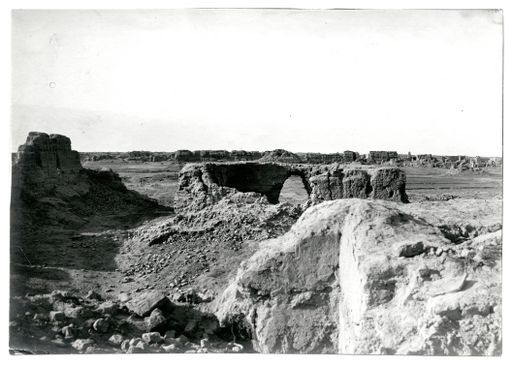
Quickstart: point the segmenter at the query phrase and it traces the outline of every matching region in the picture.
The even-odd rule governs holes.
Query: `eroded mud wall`
[[[310,202],[314,204],[330,200],[345,198],[365,198],[407,202],[405,173],[398,168],[386,167],[349,167],[337,165],[319,167],[305,164],[264,163],[258,162],[241,162],[237,163],[217,163],[187,164],[179,174],[179,186],[175,200],[176,210],[182,209],[187,210],[201,208],[215,203],[224,197],[239,192],[260,194],[262,199],[272,204],[278,203],[280,192],[286,179],[293,175],[300,176],[310,197]]]

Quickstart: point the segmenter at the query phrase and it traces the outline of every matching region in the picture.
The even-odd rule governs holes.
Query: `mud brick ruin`
[[[386,167],[349,167],[341,165],[323,166],[313,166],[305,164],[266,163],[258,162],[242,162],[240,163],[214,163],[190,164],[184,167],[179,176],[179,187],[176,196],[175,206],[176,210],[194,207],[201,208],[215,203],[224,197],[239,192],[253,192],[259,194],[272,204],[278,203],[280,193],[284,183],[289,177],[295,175],[301,177],[302,181],[312,204],[330,200],[344,198],[365,198],[380,199],[404,202],[408,202],[406,191],[406,180],[404,172],[398,168]]]

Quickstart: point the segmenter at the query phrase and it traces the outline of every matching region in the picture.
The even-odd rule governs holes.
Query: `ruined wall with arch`
[[[175,200],[175,207],[177,211],[203,208],[208,205],[214,204],[225,197],[236,194],[238,199],[252,199],[273,204],[279,203],[279,196],[284,183],[290,176],[295,175],[300,177],[309,196],[309,200],[313,204],[328,200],[347,198],[362,198],[392,200],[402,202],[408,202],[405,190],[406,179],[404,171],[393,167],[350,166],[339,164],[323,165],[250,162],[239,162],[233,163],[203,163],[187,164],[179,174],[179,185]]]

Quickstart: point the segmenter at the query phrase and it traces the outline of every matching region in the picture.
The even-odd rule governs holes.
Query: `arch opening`
[[[290,175],[286,180],[283,185],[280,192],[278,202],[280,203],[287,202],[293,204],[301,204],[305,202],[309,199],[309,194],[304,183],[304,179],[298,175]]]

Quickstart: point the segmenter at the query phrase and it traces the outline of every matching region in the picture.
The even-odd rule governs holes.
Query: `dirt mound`
[[[117,261],[123,274],[135,280],[141,279],[178,294],[192,286],[216,296],[217,292],[224,289],[227,279],[234,274],[240,262],[252,254],[256,248],[257,242],[282,235],[293,225],[302,212],[301,207],[288,204],[269,205],[247,200],[247,194],[240,194],[242,198],[235,195],[224,199],[216,204],[197,211],[192,211],[167,218],[157,219],[133,231],[131,238],[124,243]]]
[[[213,306],[220,320],[226,324],[242,318],[252,334],[256,350],[263,352],[320,352],[447,355],[501,355],[501,229],[455,244],[438,225],[438,219],[409,205],[402,205],[391,202],[351,199],[326,202],[308,209],[286,235],[260,244],[260,249],[240,267],[236,278]]]
[[[302,162],[301,158],[297,155],[291,152],[287,151],[283,149],[278,149],[270,151],[264,152],[262,157],[258,160],[264,162],[273,162],[294,163],[300,163]]]

